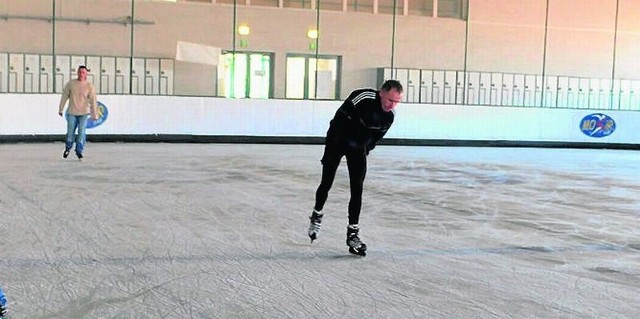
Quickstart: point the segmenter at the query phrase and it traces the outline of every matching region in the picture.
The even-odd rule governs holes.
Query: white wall
[[[100,126],[89,130],[89,135],[130,135],[161,134],[219,136],[313,137],[323,137],[328,127],[328,123],[341,101],[247,100],[204,97],[138,96],[123,96],[109,95],[99,97],[100,102],[107,106],[109,113],[107,120]],[[532,108],[465,106],[448,105],[400,104],[396,110],[396,122],[387,135],[388,138],[437,140],[596,143],[640,144],[640,112],[579,110]],[[53,135],[65,133],[66,123],[57,113],[59,95],[0,94],[0,135]],[[611,135],[600,138],[589,137],[580,131],[580,122],[586,116],[596,112],[604,113],[615,120],[617,129]]]
[[[353,88],[376,86],[376,68],[391,66],[393,39],[394,67],[403,68],[460,70],[555,75],[578,77],[637,79],[640,72],[640,61],[637,57],[637,48],[640,44],[640,0],[517,0],[470,0],[469,23],[456,19],[409,16],[397,16],[394,30],[392,15],[321,10],[319,54],[342,56],[341,98],[345,98]],[[134,29],[134,55],[139,57],[175,58],[177,40],[209,45],[227,50],[233,49],[234,13],[236,24],[249,23],[252,33],[246,38],[248,47],[235,47],[239,50],[274,53],[274,97],[285,97],[286,54],[313,54],[305,31],[316,26],[317,16],[314,10],[241,5],[234,11],[231,5],[207,3],[182,2],[136,1],[135,18],[154,24],[137,24]],[[131,28],[120,24],[88,23],[57,21],[54,34],[51,22],[44,20],[9,19],[0,19],[0,52],[52,54],[55,39],[55,54],[118,56],[129,57],[131,47]],[[95,0],[56,0],[56,16],[60,18],[89,18],[101,20],[121,19],[131,14],[131,1]],[[212,68],[179,65],[176,70],[175,95],[211,95],[215,90],[215,75]],[[48,17],[52,15],[52,2],[39,0],[0,0],[0,15]],[[14,30],[28,30],[16,38]],[[618,3],[619,19],[615,20]],[[547,26],[547,3],[549,14]]]

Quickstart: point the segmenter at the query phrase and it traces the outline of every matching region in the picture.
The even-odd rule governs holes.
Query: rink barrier
[[[205,97],[106,95],[97,97],[109,112],[102,125],[87,130],[89,142],[253,143],[321,144],[331,119],[342,102],[320,100],[233,99]],[[427,146],[553,147],[637,149],[640,144],[640,112],[612,110],[595,113],[588,109],[562,109],[466,105],[446,105],[402,103],[396,108],[395,122],[380,144]],[[59,94],[0,94],[0,143],[61,141],[66,129],[66,120],[58,115]]]
[[[88,135],[87,141],[91,143],[116,143],[120,142],[127,143],[210,143],[233,144],[297,144],[320,145],[324,144],[324,138],[318,137],[279,137],[257,136],[216,136],[182,135],[152,134],[148,135]],[[575,142],[550,142],[528,141],[480,140],[442,140],[420,139],[406,139],[388,138],[380,141],[379,145],[412,146],[451,147],[503,147],[526,148],[556,148],[579,149],[608,149],[631,150],[640,150],[640,144],[620,143],[597,143]],[[64,142],[64,135],[0,135],[0,144]]]

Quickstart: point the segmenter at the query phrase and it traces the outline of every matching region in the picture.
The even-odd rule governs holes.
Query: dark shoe
[[[82,160],[83,159],[83,155],[81,153],[77,152],[76,151],[76,155],[79,160]]]
[[[65,151],[63,153],[63,158],[67,158],[69,154],[70,150],[69,149],[65,149]]]

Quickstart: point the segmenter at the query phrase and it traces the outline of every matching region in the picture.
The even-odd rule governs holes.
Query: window
[[[373,0],[348,0],[347,11],[358,12],[363,12],[372,13],[374,12],[373,7]]]
[[[408,13],[409,15],[420,16],[425,16],[432,17],[433,15],[433,4],[434,0],[415,0],[417,1],[413,1],[409,2],[408,9]]]
[[[278,7],[279,5],[279,1],[277,0],[251,0],[251,2],[250,2],[252,6],[259,6],[274,7]]]
[[[222,55],[218,70],[218,95],[233,98],[268,98],[272,96],[272,53],[252,53],[236,52],[235,54],[228,52]]]
[[[343,0],[321,0],[319,4],[319,6],[320,10],[341,11],[343,10]]]
[[[310,9],[311,7],[311,2],[316,0],[283,0],[283,7],[288,8],[299,8]]]
[[[465,0],[463,5],[463,0],[438,0],[438,17],[449,18],[454,18],[459,19],[466,20],[466,10],[465,5],[469,3]]]
[[[394,14],[394,0],[379,0],[378,9],[378,13],[383,14]],[[403,11],[404,1],[400,0],[396,0],[395,3],[395,14],[398,15],[403,15]]]
[[[291,99],[339,99],[340,56],[320,56],[316,59],[316,55],[298,55],[292,54],[287,56],[286,85],[285,97]]]

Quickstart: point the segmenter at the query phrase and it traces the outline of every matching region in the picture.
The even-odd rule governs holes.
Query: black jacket
[[[331,146],[335,146],[345,151],[358,151],[362,150],[367,153],[374,148],[377,143],[386,133],[391,126],[394,120],[394,111],[385,112],[382,108],[379,91],[372,89],[360,89],[352,92],[348,98],[342,104],[331,121],[329,129],[327,133],[326,144]]]

